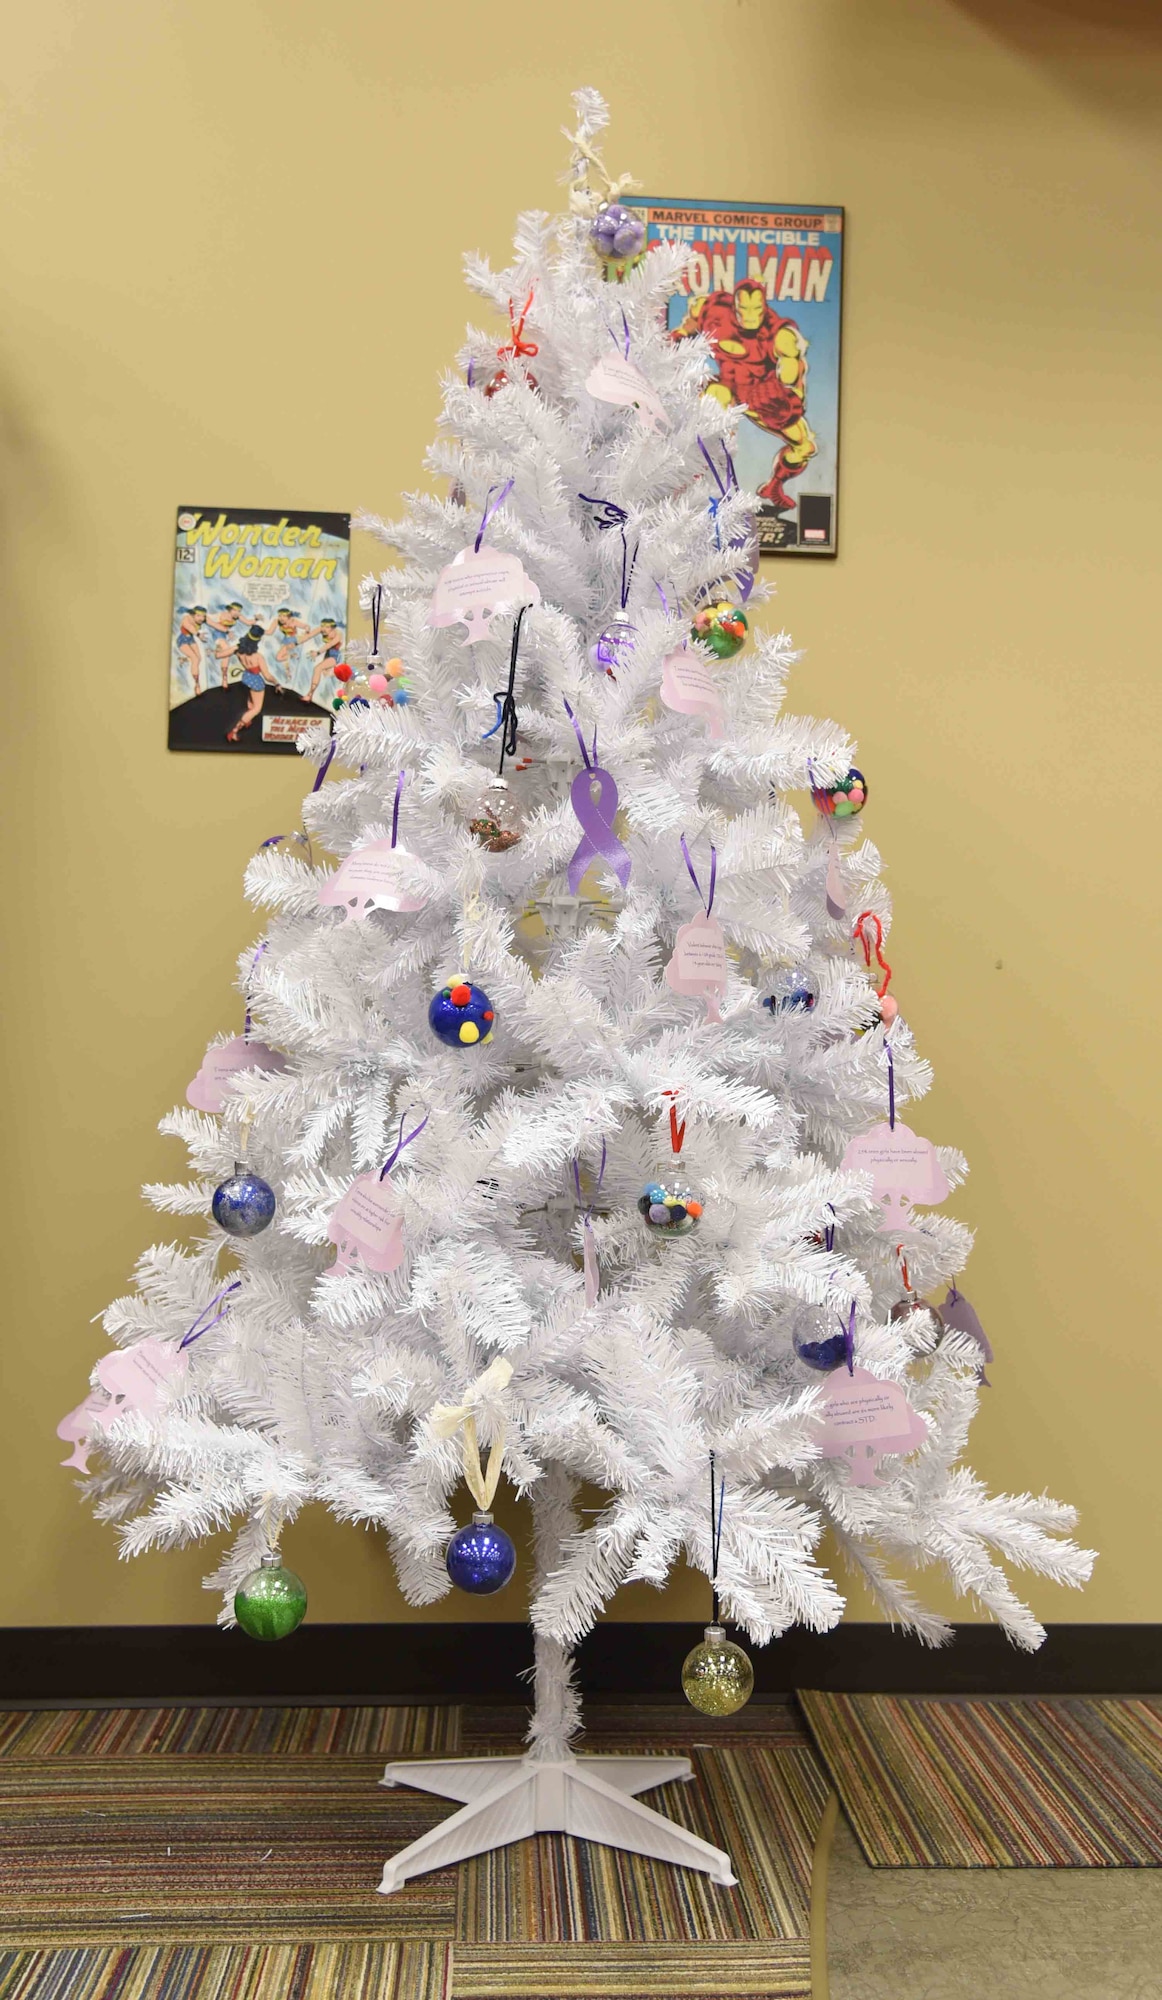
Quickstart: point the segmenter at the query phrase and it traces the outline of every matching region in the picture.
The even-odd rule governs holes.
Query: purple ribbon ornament
[[[179,1353],[209,1330],[228,1314],[231,1303],[229,1295],[241,1289],[241,1280],[235,1280],[223,1286],[201,1311],[179,1344]],[[217,1312],[212,1311],[215,1306],[220,1307]]]
[[[399,1129],[396,1143],[379,1174],[379,1181],[384,1180],[388,1176],[404,1150],[421,1134],[429,1121],[430,1114],[426,1114],[419,1124],[414,1127],[405,1138],[404,1133],[405,1113],[401,1113]]]
[[[582,837],[569,863],[567,877],[569,894],[578,895],[583,877],[593,861],[599,859],[606,861],[624,889],[628,885],[632,865],[630,855],[613,830],[619,802],[618,789],[612,775],[596,762],[596,728],[591,754],[570,704],[565,700],[564,705],[577,737],[585,768],[576,774],[571,787],[571,801],[575,815],[582,829]]]
[[[736,470],[729,448],[723,443],[726,478],[720,473],[703,439],[699,436],[696,442],[720,490],[710,499],[709,509],[714,527],[716,546],[722,547],[717,517],[720,507],[730,494],[739,490]],[[730,553],[742,553],[743,562],[734,573],[740,596],[745,604],[753,590],[754,580],[755,541],[752,518],[751,534],[733,537],[728,546]]]

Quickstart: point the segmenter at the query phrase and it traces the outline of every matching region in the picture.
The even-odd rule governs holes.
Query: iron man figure
[[[691,297],[686,318],[671,336],[677,340],[702,331],[710,342],[719,367],[719,376],[708,384],[705,392],[725,404],[745,404],[749,418],[758,426],[784,439],[766,483],[758,489],[761,497],[771,502],[776,513],[792,509],[795,500],[785,491],[785,480],[800,475],[817,450],[817,441],[805,418],[807,342],[795,322],[778,314],[768,302],[763,284],[754,279],[741,282],[732,293],[723,291]]]

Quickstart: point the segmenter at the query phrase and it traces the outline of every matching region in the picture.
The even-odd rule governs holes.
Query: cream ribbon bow
[[[486,1470],[482,1469],[475,1423],[475,1409],[479,1401],[506,1388],[513,1374],[512,1364],[503,1357],[497,1357],[469,1387],[461,1405],[435,1405],[429,1413],[428,1423],[435,1436],[446,1439],[453,1437],[461,1428],[465,1483],[481,1512],[489,1512],[499,1481],[505,1449],[505,1430],[502,1423],[490,1449]]]

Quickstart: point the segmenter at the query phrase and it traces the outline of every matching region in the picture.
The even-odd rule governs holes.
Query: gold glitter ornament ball
[[[727,1639],[722,1626],[712,1625],[705,1628],[705,1638],[686,1657],[682,1671],[682,1688],[687,1700],[701,1713],[714,1717],[727,1716],[740,1710],[750,1698],[754,1688],[754,1674],[751,1661],[743,1649]]]

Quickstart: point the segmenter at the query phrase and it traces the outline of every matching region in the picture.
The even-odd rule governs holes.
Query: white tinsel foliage
[[[947,1635],[895,1570],[938,1564],[1023,1647],[1042,1637],[1000,1565],[1080,1584],[1092,1559],[1066,1539],[1073,1515],[1046,1499],[990,1498],[959,1461],[977,1394],[978,1353],[925,1309],[891,1318],[902,1296],[901,1249],[916,1292],[930,1292],[964,1267],[971,1235],[944,1212],[913,1213],[900,1237],[884,1235],[868,1179],[841,1170],[846,1143],[887,1113],[887,1053],[874,990],[847,918],[829,916],[824,883],[832,840],[849,908],[892,922],[878,854],[857,823],[830,827],[790,798],[843,777],[857,751],[838,724],[784,713],[790,637],[765,630],[717,674],[725,718],[721,738],[659,700],[662,661],[687,640],[693,606],[736,586],[754,495],[707,507],[739,417],[702,393],[710,358],[701,340],[670,341],[660,317],[681,253],[655,251],[618,286],[604,282],[581,199],[561,222],[524,216],[507,270],[468,258],[467,280],[495,316],[532,294],[524,329],[536,362],[509,355],[497,388],[497,332],[470,333],[429,461],[456,497],[411,496],[401,521],[364,520],[400,557],[360,587],[365,608],[379,591],[387,646],[407,661],[409,704],[344,709],[334,723],[335,765],[303,809],[317,862],[267,847],[248,865],[246,891],[268,918],[261,957],[239,961],[256,1032],[286,1054],[285,1071],[239,1073],[220,1119],[179,1108],[162,1125],[187,1147],[190,1179],[147,1192],[163,1213],[201,1216],[249,1131],[249,1158],[278,1194],[275,1226],[244,1245],[210,1235],[148,1252],[104,1323],[115,1343],[178,1342],[231,1275],[241,1280],[227,1313],[188,1347],[188,1371],[157,1411],[121,1415],[101,1443],[90,1489],[130,1553],[235,1528],[234,1545],[209,1581],[226,1599],[278,1529],[310,1502],[385,1533],[407,1598],[422,1605],[449,1589],[441,1553],[463,1502],[460,1445],[432,1430],[433,1406],[459,1403],[495,1356],[512,1363],[512,1381],[476,1402],[481,1447],[504,1434],[506,1474],[535,1510],[538,1740],[568,1735],[578,1720],[568,1656],[624,1581],[663,1583],[681,1558],[710,1573],[709,1454],[727,1483],[718,1582],[725,1613],[761,1644],[797,1622],[821,1631],[840,1619],[844,1599],[816,1555],[825,1528],[888,1617],[933,1644]],[[819,1452],[820,1379],[794,1357],[790,1320],[806,1302],[853,1314],[856,1362],[905,1388],[928,1426],[926,1443],[868,1487]],[[438,573],[476,540],[491,498],[483,546],[519,558],[541,601],[524,616],[516,665],[517,747],[505,762],[522,836],[504,852],[486,851],[469,826],[499,761],[498,694],[507,684],[514,619],[499,616],[481,643],[427,621]],[[327,1225],[354,1177],[379,1170],[399,1133],[426,1121],[390,1173],[407,1255],[394,1272],[334,1271]],[[353,849],[390,837],[394,807],[426,898],[422,909],[349,918],[318,894]],[[732,961],[719,1024],[662,978],[677,933],[700,909],[682,838],[705,894],[716,850],[715,902]],[[564,878],[580,833],[569,795],[581,759],[579,735],[616,782],[629,883],[599,862],[573,897]],[[461,974],[488,991],[497,1022],[488,1042],[449,1050],[428,1029],[430,996]],[[595,363],[627,348],[668,418],[658,430],[586,390]],[[644,1184],[673,1172],[702,1199],[702,1218],[689,1236],[658,1244],[636,1206]],[[622,509],[632,639],[611,676],[591,666],[587,649],[619,606],[624,547],[609,508]],[[897,1106],[923,1094],[930,1074],[901,1018],[890,1029]],[[773,977],[790,966],[810,975],[819,996],[809,1013],[764,1008]],[[587,1210],[601,1278],[587,1306],[581,1259]],[[594,92],[578,105],[587,144],[605,119]],[[303,751],[321,765],[330,730],[322,723]],[[582,1484],[606,1496],[597,1510],[573,1511]],[[671,1106],[686,1129],[680,1160],[671,1157]],[[952,1184],[965,1163],[941,1153]]]

